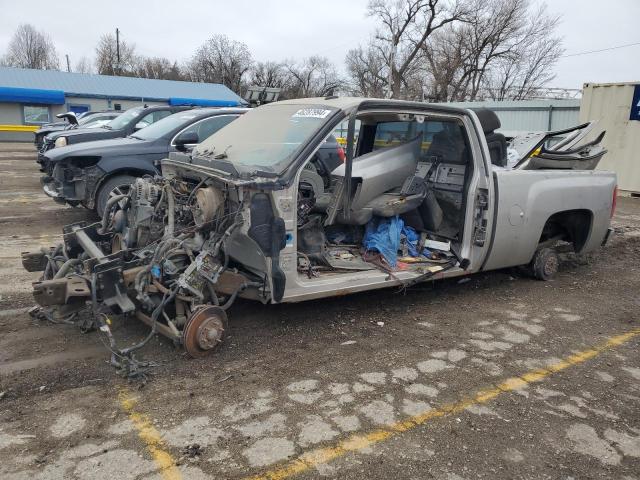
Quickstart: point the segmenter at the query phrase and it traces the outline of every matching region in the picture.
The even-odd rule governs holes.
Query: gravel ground
[[[640,199],[620,198],[614,224],[616,232],[608,246],[588,256],[567,258],[554,281],[537,282],[510,270],[479,274],[464,282],[449,281],[420,285],[401,295],[389,290],[293,305],[263,306],[241,301],[230,312],[229,336],[223,350],[206,359],[190,360],[161,337],[144,350],[144,358],[159,364],[148,384],[130,383],[114,375],[98,333],[82,334],[75,327],[45,324],[31,319],[25,311],[32,305],[30,285],[38,276],[21,270],[20,252],[58,242],[63,224],[95,218],[89,211],[56,205],[42,193],[32,147],[0,144],[0,413],[0,479],[138,479],[275,478],[428,479],[595,478],[640,479],[640,263]],[[132,343],[147,333],[144,325],[116,322],[115,333],[122,342]]]

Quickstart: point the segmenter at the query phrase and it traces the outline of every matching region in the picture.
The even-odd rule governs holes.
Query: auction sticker
[[[316,108],[306,108],[304,109],[299,109],[296,113],[292,115],[292,118],[321,118],[321,119],[325,118],[332,112],[331,110]]]

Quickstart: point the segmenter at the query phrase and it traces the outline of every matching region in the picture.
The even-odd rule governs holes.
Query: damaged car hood
[[[166,143],[163,144],[156,141],[147,141],[129,137],[95,141],[75,144],[50,150],[45,155],[48,160],[55,163],[68,157],[91,156],[101,157],[120,156],[125,155],[130,156],[156,153],[161,154],[167,152],[167,148]]]
[[[54,131],[46,137],[54,141],[61,136],[67,137],[69,143],[78,143],[78,141],[86,141],[102,139],[118,138],[123,136],[123,130],[112,130],[102,127],[95,128],[84,128],[68,130]]]

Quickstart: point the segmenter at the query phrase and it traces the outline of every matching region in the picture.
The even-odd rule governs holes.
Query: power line
[[[575,53],[571,54],[563,55],[559,58],[564,58],[569,57],[585,55],[595,53],[603,52],[613,50],[630,47],[633,46],[640,45],[640,41],[635,43],[627,44],[596,50],[580,52]]]

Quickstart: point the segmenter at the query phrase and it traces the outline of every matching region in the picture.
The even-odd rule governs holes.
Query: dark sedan
[[[56,115],[57,118],[66,119],[63,121],[42,125],[34,134],[34,143],[39,152],[42,148],[46,137],[54,132],[59,132],[65,130],[72,130],[78,128],[97,128],[105,125],[123,113],[122,111],[89,111],[77,117],[71,112]]]
[[[41,178],[45,193],[61,203],[67,203],[74,206],[81,204],[87,208],[94,209],[102,216],[106,203],[111,196],[128,191],[130,184],[138,177],[146,175],[155,175],[160,173],[156,163],[173,151],[186,151],[232,121],[247,110],[243,108],[198,108],[177,113],[163,119],[125,138],[89,142],[52,149],[44,154],[44,160],[51,172]]]
[[[143,106],[131,108],[104,126],[97,128],[79,128],[71,130],[65,130],[51,133],[45,137],[40,153],[43,154],[49,150],[79,143],[90,141],[125,137],[172,114],[192,108],[192,106],[180,106],[159,105],[155,106]],[[38,159],[41,160],[41,154]]]

